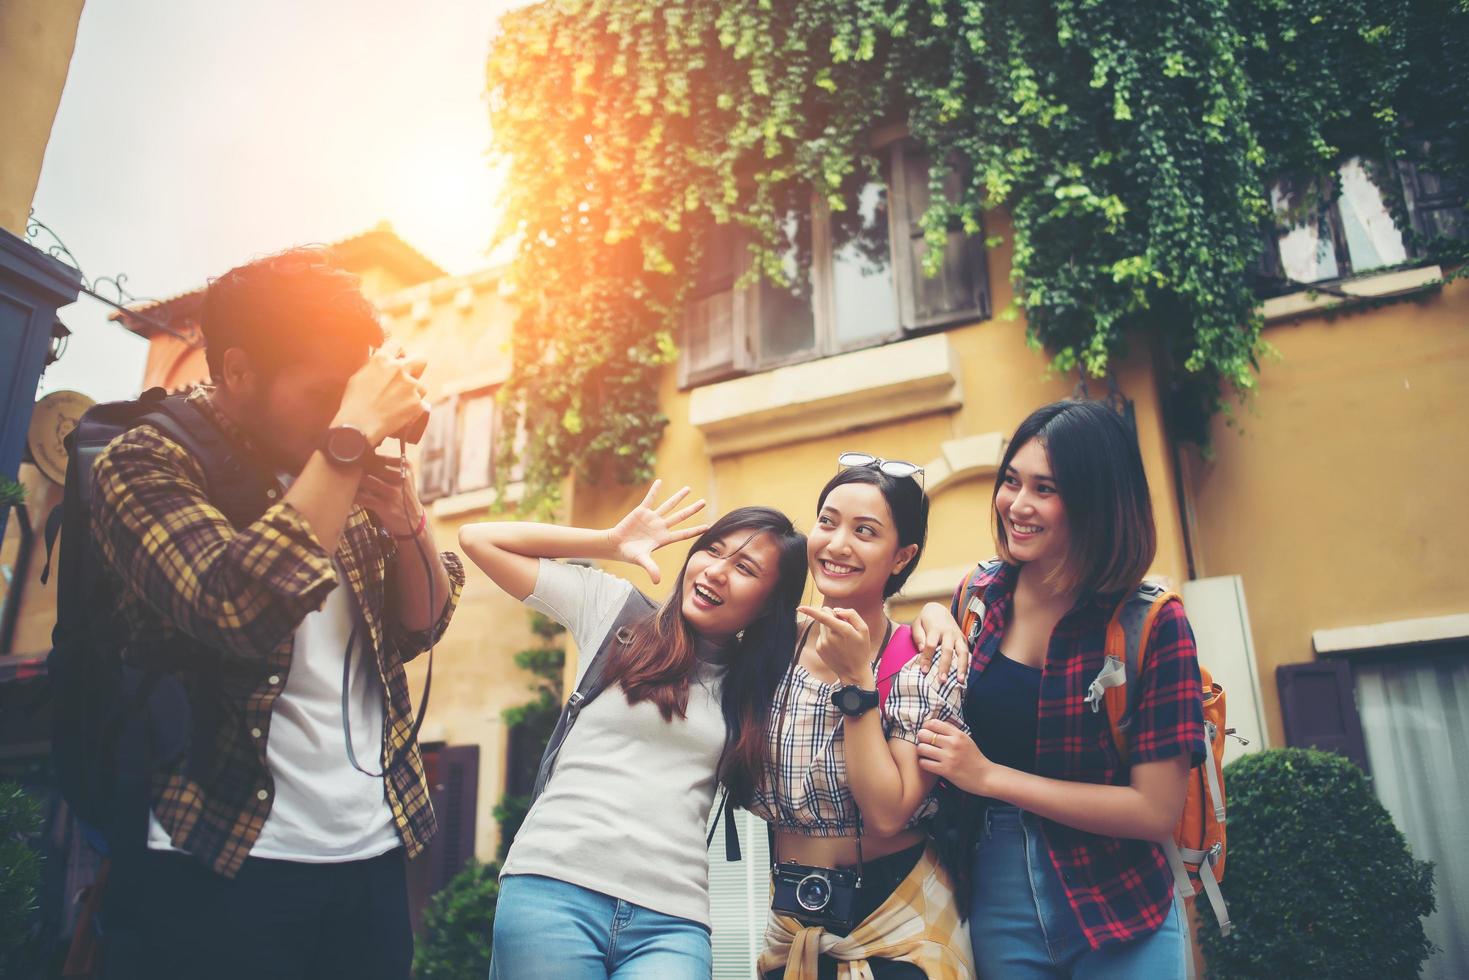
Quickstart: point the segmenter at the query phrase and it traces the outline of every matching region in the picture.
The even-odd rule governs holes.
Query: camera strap
[[[352,661],[362,615],[354,602],[354,617],[344,655],[341,701],[343,731],[347,755],[352,767],[367,776],[381,779],[391,763],[391,755],[384,753],[382,771],[372,772],[360,765],[355,753],[350,723],[350,689]],[[430,641],[424,687],[411,729],[404,745],[410,748],[415,744],[425,716],[431,687],[434,650],[438,636],[437,630],[438,622],[436,617],[429,626]],[[414,549],[423,565],[428,591],[428,606],[432,616],[437,609],[433,570],[425,550],[421,533],[413,536]],[[400,441],[400,478],[404,481],[401,492],[404,514],[411,522],[410,503],[406,481],[409,476],[405,445]],[[386,732],[387,720],[385,716],[384,727]]]

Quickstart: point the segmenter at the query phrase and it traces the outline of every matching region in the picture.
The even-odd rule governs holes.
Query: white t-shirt
[[[275,795],[265,823],[249,854],[254,857],[312,863],[344,862],[375,857],[401,844],[382,778],[365,775],[352,767],[346,752],[342,720],[342,664],[354,614],[353,601],[344,573],[338,566],[338,586],[329,593],[322,608],[306,616],[295,631],[292,659],[283,690],[273,706],[266,746],[267,765],[274,782]],[[380,772],[385,710],[383,687],[364,627],[354,645],[349,705],[354,751],[362,768]],[[161,823],[151,812],[147,847],[154,850],[176,851]]]
[[[708,864],[704,835],[716,785],[716,769],[726,736],[719,699],[723,667],[701,662],[691,683],[686,718],[666,721],[650,700],[630,706],[620,687],[609,688],[584,709],[562,746],[555,770],[543,793],[529,811],[503,866],[502,875],[533,874],[554,878],[666,914],[709,925]],[[526,603],[570,629],[581,656],[578,683],[633,588],[628,582],[589,568],[542,560],[534,593]]]

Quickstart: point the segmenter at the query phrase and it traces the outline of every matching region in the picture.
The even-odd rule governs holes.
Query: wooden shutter
[[[430,796],[439,825],[439,831],[424,854],[429,864],[429,885],[431,894],[439,891],[474,857],[476,829],[479,763],[479,745],[445,746],[439,751],[435,777],[430,784]]]
[[[744,326],[745,297],[735,287],[740,271],[743,240],[733,225],[714,225],[708,230],[703,258],[684,317],[683,340],[679,368],[679,386],[687,387],[719,379],[746,369],[748,362]]]
[[[1277,667],[1277,680],[1287,744],[1296,747],[1311,747],[1339,753],[1350,759],[1366,772],[1370,772],[1361,725],[1355,702],[1353,681],[1350,664],[1343,660],[1332,659]]]
[[[429,423],[421,443],[418,463],[419,495],[422,501],[427,502],[453,493],[455,437],[457,426],[456,398],[448,398],[435,403],[432,409]]]
[[[920,221],[930,202],[929,158],[915,141],[904,139],[893,146],[891,162],[891,237],[903,325],[909,331],[958,321],[984,319],[991,315],[987,265],[982,235],[968,235],[957,223],[949,228],[942,266],[933,278],[923,275],[923,261],[928,252]],[[951,171],[944,188],[952,201],[960,195],[960,175]]]
[[[455,443],[455,470],[454,493],[462,493],[490,486],[493,482],[494,448],[496,421],[496,403],[493,391],[483,391],[468,395],[461,395],[459,399],[458,437]]]
[[[1414,229],[1422,237],[1430,240],[1438,238],[1469,238],[1469,215],[1464,206],[1465,196],[1462,189],[1411,162],[1401,161],[1399,165],[1405,199]],[[1420,242],[1416,250],[1423,250]]]

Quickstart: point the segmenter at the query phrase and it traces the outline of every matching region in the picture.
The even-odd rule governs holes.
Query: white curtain
[[[1469,655],[1457,654],[1383,661],[1359,666],[1355,671],[1357,698],[1376,793],[1408,840],[1416,859],[1433,861],[1437,912],[1424,923],[1428,937],[1441,950],[1426,963],[1422,976],[1434,980],[1461,980],[1469,976],[1469,822],[1464,818],[1469,809]]]

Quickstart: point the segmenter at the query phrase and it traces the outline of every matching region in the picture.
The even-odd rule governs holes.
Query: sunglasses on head
[[[837,461],[840,468],[865,467],[875,468],[886,475],[897,479],[908,478],[919,478],[924,472],[924,468],[907,461],[883,459],[864,452],[849,451],[840,454]],[[919,480],[921,486],[923,481]]]

